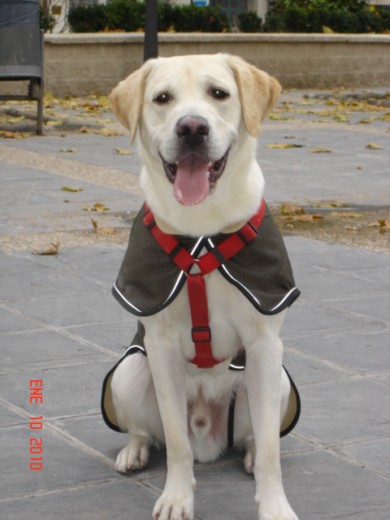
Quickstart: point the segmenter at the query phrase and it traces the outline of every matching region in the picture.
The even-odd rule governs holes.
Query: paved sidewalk
[[[100,416],[100,391],[103,378],[133,336],[136,321],[115,302],[110,292],[124,253],[131,217],[142,202],[137,186],[138,159],[125,134],[109,137],[99,134],[60,133],[51,131],[42,137],[0,140],[0,374],[0,430],[1,442],[0,503],[1,517],[10,520],[75,520],[86,519],[147,520],[165,480],[165,453],[153,452],[148,468],[125,477],[116,473],[113,466],[118,451],[127,438],[108,429]],[[300,520],[387,520],[390,515],[389,343],[390,315],[390,256],[386,253],[343,246],[295,236],[285,237],[301,296],[290,310],[282,333],[286,348],[285,362],[300,390],[303,408],[299,425],[281,444],[285,490]],[[388,123],[383,119],[364,125],[329,122],[321,124],[305,113],[299,121],[276,119],[267,122],[257,150],[267,182],[268,202],[292,201],[303,204],[312,199],[344,201],[362,206],[388,206],[390,197]],[[243,469],[242,454],[231,450],[219,462],[197,465],[196,518],[200,520],[255,520],[254,481]],[[31,247],[42,250],[58,239],[61,245],[57,256],[31,255]],[[304,145],[291,149],[271,149],[265,145],[284,142]],[[286,104],[304,100],[300,91],[282,97]],[[39,470],[39,447],[34,445],[34,439],[43,439],[43,468]],[[43,403],[30,401],[39,386],[42,381]],[[110,211],[102,212],[86,211],[99,201]],[[327,147],[333,153],[307,153],[314,147]],[[98,222],[99,235],[93,234],[91,216]],[[78,192],[61,191],[64,186],[83,188]],[[128,149],[131,155],[119,155],[115,150]],[[374,141],[380,149],[365,148]]]

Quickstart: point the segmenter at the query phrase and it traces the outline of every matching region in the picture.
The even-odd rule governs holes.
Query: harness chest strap
[[[195,345],[195,357],[190,361],[200,368],[211,368],[222,361],[214,358],[212,351],[206,288],[204,276],[219,267],[234,256],[242,249],[249,244],[256,238],[258,230],[263,220],[266,209],[265,201],[262,199],[259,209],[255,215],[238,231],[230,235],[217,246],[198,258],[193,257],[190,252],[181,245],[175,236],[164,233],[156,224],[153,214],[146,204],[143,221],[157,242],[175,264],[186,274],[192,324],[192,339]],[[189,271],[196,264],[200,272],[194,274]]]

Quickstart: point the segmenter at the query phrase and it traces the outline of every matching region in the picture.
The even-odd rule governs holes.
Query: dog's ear
[[[109,98],[113,111],[123,125],[129,129],[131,142],[133,142],[135,138],[139,124],[142,110],[145,86],[146,80],[151,68],[151,62],[147,61],[142,67],[131,74],[124,80],[119,83],[112,91]]]
[[[249,134],[256,138],[260,134],[261,126],[261,121],[268,115],[275,103],[281,91],[281,87],[279,83],[276,79],[240,58],[235,56],[228,55],[227,58],[228,63],[233,72],[239,91],[242,108],[244,123]]]

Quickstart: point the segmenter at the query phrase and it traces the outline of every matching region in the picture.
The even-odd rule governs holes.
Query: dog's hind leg
[[[129,436],[128,443],[119,453],[116,460],[115,467],[116,470],[121,473],[125,473],[130,470],[135,470],[143,468],[147,463],[149,459],[149,450],[150,440],[142,434],[136,434],[130,431]]]
[[[110,384],[111,385],[112,401],[118,425],[122,431],[127,431],[129,436],[127,445],[118,453],[115,467],[119,472],[124,473],[130,470],[140,469],[147,464],[149,457],[149,449],[151,445],[164,442],[163,430],[157,403],[156,396],[147,358],[142,353],[136,353],[125,358],[114,371]]]

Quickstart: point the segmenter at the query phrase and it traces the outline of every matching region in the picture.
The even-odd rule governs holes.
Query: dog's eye
[[[216,88],[212,88],[210,92],[211,96],[215,99],[220,100],[224,100],[231,96],[230,95],[230,94],[222,89]]]
[[[165,104],[169,103],[173,99],[171,95],[168,92],[164,92],[155,97],[153,101],[158,104]]]

